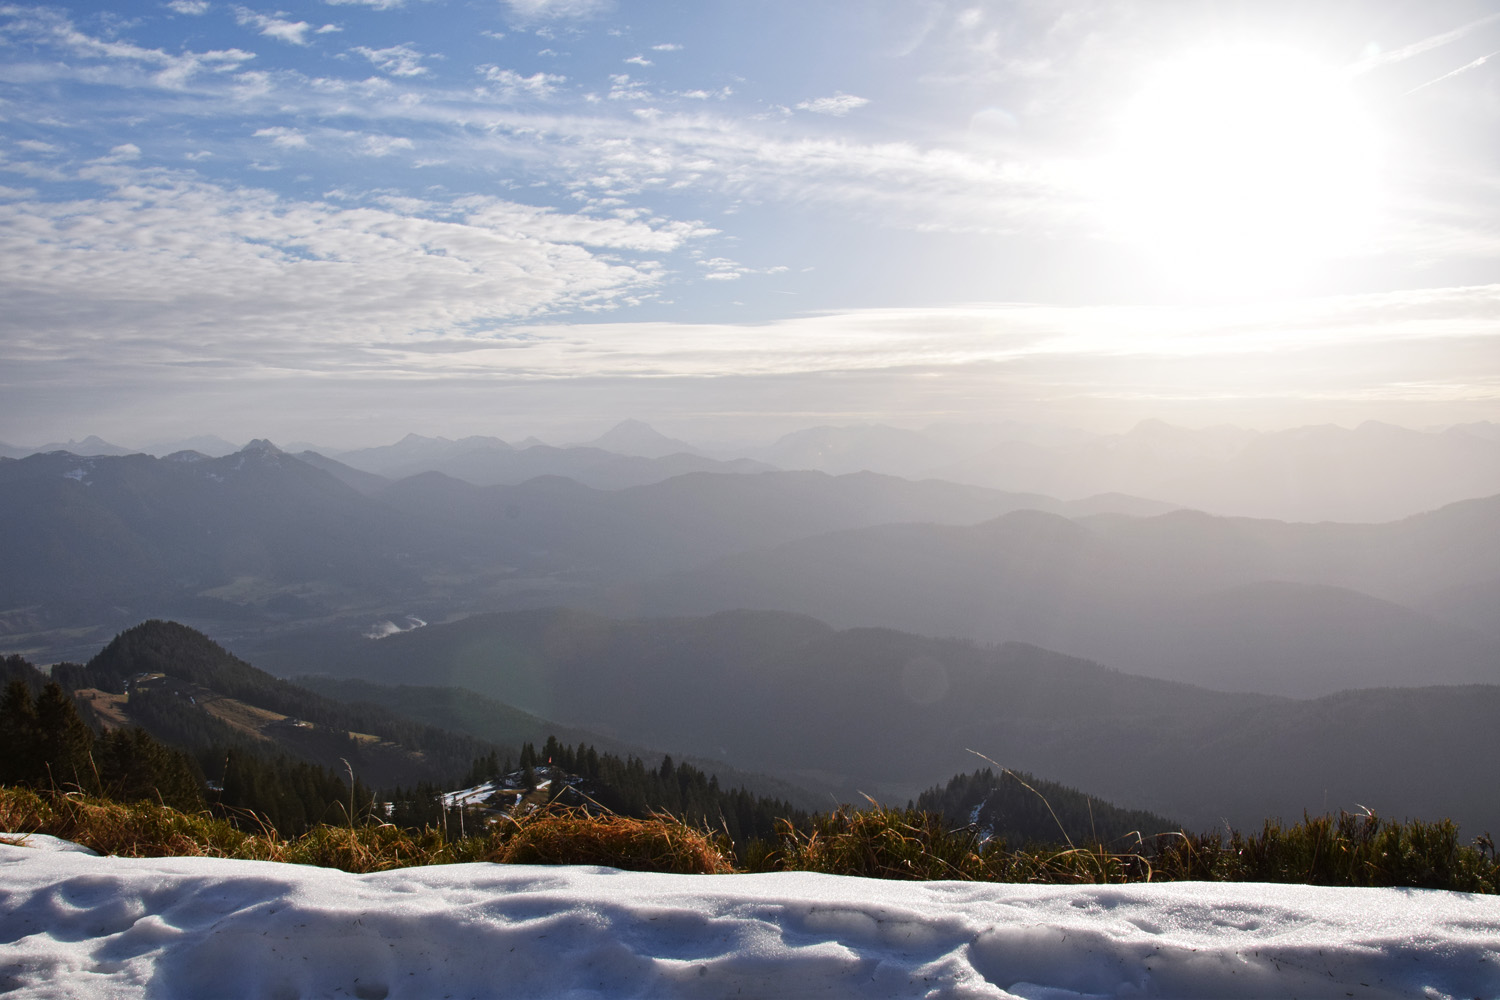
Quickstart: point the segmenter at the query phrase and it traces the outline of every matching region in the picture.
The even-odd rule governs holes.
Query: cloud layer
[[[689,398],[734,384],[746,411],[762,384],[768,409],[850,415],[922,413],[1018,405],[1123,413],[1145,406],[1259,400],[1267,415],[1289,400],[1383,407],[1489,408],[1500,373],[1500,306],[1490,282],[1500,261],[1500,213],[1492,167],[1500,116],[1493,99],[1500,21],[1457,0],[1415,9],[1381,0],[1382,19],[1315,2],[1316,16],[1221,22],[1210,4],[1170,17],[1123,3],[895,6],[873,15],[854,2],[757,10],[709,4],[688,18],[603,0],[515,0],[477,8],[443,0],[331,0],[287,10],[255,4],[175,0],[122,18],[86,4],[0,4],[0,346],[12,398],[0,418],[31,420],[25,386],[87,386],[143,407],[150,392],[227,372],[264,392],[276,380],[626,385],[692,410]],[[1292,46],[1347,81],[1379,130],[1380,215],[1367,238],[1298,270],[1295,284],[1273,293],[1246,283],[1218,299],[1174,291],[1104,209],[1125,106],[1161,62],[1222,45],[1229,29]],[[96,430],[85,421],[33,434],[62,439]],[[559,407],[585,406],[581,388]]]

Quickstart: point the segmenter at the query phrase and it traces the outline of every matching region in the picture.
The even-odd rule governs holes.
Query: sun
[[[1173,285],[1210,291],[1251,291],[1294,283],[1329,259],[1354,252],[1369,238],[1376,215],[1377,145],[1373,128],[1347,77],[1296,51],[1271,46],[1238,46],[1202,50],[1162,65],[1124,110],[1105,182],[1108,221],[1118,237],[1144,250]]]

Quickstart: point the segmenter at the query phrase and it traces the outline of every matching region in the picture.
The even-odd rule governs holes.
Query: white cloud
[[[365,155],[376,157],[383,157],[391,154],[399,150],[410,150],[414,148],[413,142],[409,138],[378,135],[369,135],[364,138],[359,151]]]
[[[625,63],[637,65],[644,67],[654,66],[653,62],[641,55],[636,55],[623,60]]]
[[[308,139],[298,129],[282,126],[261,128],[253,133],[255,137],[268,139],[276,146],[282,148],[302,148],[308,146]]]
[[[704,280],[719,281],[734,281],[750,275],[773,275],[787,272],[789,268],[782,266],[775,266],[767,268],[751,268],[731,259],[722,257],[698,259],[697,264],[708,271],[703,276]]]
[[[632,80],[629,74],[610,74],[611,88],[608,97],[612,100],[648,100],[652,97],[650,91],[642,84]]]
[[[205,14],[210,8],[209,0],[169,0],[166,6],[176,13],[191,16],[197,16]]]
[[[961,307],[863,309],[802,315],[760,324],[620,323],[537,327],[573,345],[577,355],[556,361],[569,374],[667,373],[708,377],[895,370],[962,371],[966,365],[992,365],[978,382],[1008,370],[1006,381],[1036,396],[1074,392],[1120,399],[1155,391],[1165,399],[1195,400],[1252,389],[1262,394],[1280,386],[1290,397],[1328,393],[1400,395],[1410,374],[1402,366],[1418,355],[1437,367],[1449,356],[1449,375],[1458,376],[1452,353],[1491,350],[1499,338],[1492,315],[1500,308],[1500,284],[1304,301],[1266,302],[1250,311],[1235,307],[1072,307],[1018,303]],[[1454,398],[1494,399],[1500,387],[1493,354],[1487,368],[1455,379],[1449,388]],[[1360,365],[1307,372],[1305,383],[1271,375],[1291,357],[1366,359]],[[1370,355],[1372,338],[1393,346],[1388,353]]]
[[[513,16],[522,21],[565,19],[584,19],[603,12],[612,5],[606,0],[504,0]]]
[[[186,87],[193,78],[205,71],[219,73],[232,71],[254,57],[253,53],[237,49],[168,53],[160,49],[150,49],[124,41],[100,39],[80,31],[62,13],[44,8],[25,8],[13,6],[0,8],[13,19],[7,27],[10,33],[40,43],[50,42],[63,50],[81,58],[103,60],[118,64],[156,67],[151,84],[174,90]],[[73,72],[83,78],[88,78],[88,70],[81,68]]]
[[[1495,56],[1500,55],[1500,51],[1495,51],[1479,57],[1459,67],[1405,92],[1402,96],[1409,96],[1436,84],[1482,66]]]
[[[504,69],[492,65],[478,66],[478,70],[493,87],[493,92],[506,99],[513,99],[523,93],[537,99],[545,99],[551,97],[558,86],[566,82],[566,76],[537,72],[528,77],[524,77],[514,70]]]
[[[485,85],[446,89],[428,74],[315,79],[287,70],[236,74],[238,89],[231,101],[226,79],[209,71],[244,65],[250,53],[172,55],[118,41],[87,38],[55,17],[28,8],[23,15],[37,33],[65,50],[54,71],[83,81],[97,58],[119,64],[108,82],[140,86],[146,75],[159,85],[172,73],[174,89],[194,88],[203,117],[253,114],[240,136],[268,124],[316,121],[325,115],[360,117],[360,133],[419,136],[423,161],[441,160],[456,170],[481,171],[500,161],[515,165],[518,184],[544,183],[558,189],[644,198],[650,190],[675,190],[734,200],[701,211],[732,209],[734,202],[813,205],[886,227],[982,233],[1048,232],[1074,236],[1087,227],[1091,189],[1079,177],[1079,161],[1042,155],[1026,134],[987,144],[943,140],[866,142],[748,120],[740,108],[718,113],[725,91],[659,92],[624,73],[613,75],[591,110],[576,79],[481,65]],[[360,62],[378,55],[393,69],[419,70],[426,56],[408,46],[362,50]],[[1493,218],[1482,214],[1460,224],[1470,230],[1493,229]],[[321,149],[349,149],[308,128],[307,135]],[[536,109],[521,102],[544,98],[558,103]],[[627,114],[648,104],[659,109],[649,116]],[[847,94],[822,100],[864,100]],[[159,113],[147,103],[141,114]],[[204,148],[197,138],[185,148]]]
[[[236,22],[243,26],[251,26],[257,28],[263,36],[270,37],[293,45],[304,46],[310,44],[307,35],[314,28],[308,21],[287,21],[285,13],[279,12],[275,15],[268,15],[252,11],[243,7],[235,7]]]
[[[348,6],[353,5],[369,7],[378,10],[387,10],[396,9],[404,6],[405,0],[323,0],[326,4],[338,6]]]
[[[612,75],[607,95],[573,95],[601,109],[594,115],[504,107],[509,100],[553,98],[565,80],[558,74],[522,74],[495,66],[481,66],[488,86],[468,90],[412,89],[427,77],[309,78],[285,71],[236,74],[232,101],[211,76],[200,80],[197,93],[225,101],[204,106],[229,117],[274,106],[288,123],[330,115],[363,117],[367,133],[422,136],[422,159],[441,160],[458,169],[483,169],[500,160],[520,165],[530,181],[595,195],[635,196],[650,189],[694,190],[704,194],[830,206],[885,227],[993,233],[1034,225],[1073,226],[1087,195],[1063,165],[996,151],[917,146],[912,143],[866,143],[787,134],[775,125],[702,113],[622,116],[605,109],[622,103],[633,110],[660,100],[651,89],[624,73]],[[395,51],[367,49],[396,69],[423,54],[397,45]],[[662,95],[685,102],[727,98],[728,90]],[[161,61],[169,57],[130,49],[119,58]],[[199,63],[191,62],[173,68],[185,78]],[[269,124],[260,118],[249,130]]]
[[[868,99],[839,92],[835,96],[818,98],[801,102],[796,105],[797,109],[825,115],[838,116],[843,116],[870,103]]]
[[[54,144],[36,140],[27,139],[17,141],[16,144],[19,148],[36,153],[55,153],[61,151],[61,147]]]
[[[1355,64],[1348,72],[1357,75],[1388,65],[1405,61],[1433,49],[1445,46],[1464,37],[1479,28],[1500,20],[1500,13],[1489,14],[1449,31],[1434,35],[1390,51],[1377,53]]]
[[[679,51],[684,47],[676,43],[662,43],[651,46],[652,50],[666,52]]]
[[[378,69],[392,76],[401,77],[411,77],[427,74],[429,70],[421,65],[421,60],[427,56],[408,44],[399,44],[388,48],[376,49],[360,46],[352,50],[368,59]]]
[[[774,135],[769,127],[706,114],[659,114],[629,122],[611,118],[498,111],[463,156],[482,163],[506,156],[531,164],[539,174],[580,192],[629,196],[662,187],[801,204],[821,204],[885,227],[1000,234],[1027,225],[1076,228],[1085,197],[1065,165],[1014,158],[1005,161],[944,148],[926,149],[907,143],[860,143],[830,138]],[[649,100],[653,95],[622,73],[612,78],[614,100]]]
[[[410,201],[377,206],[285,199],[263,190],[220,187],[185,177],[113,165],[83,175],[110,188],[103,196],[64,202],[0,203],[0,295],[8,303],[0,327],[12,351],[31,356],[76,350],[83,343],[117,342],[123,351],[136,337],[194,354],[213,344],[228,350],[254,341],[348,343],[442,336],[504,321],[568,310],[605,309],[652,291],[661,269],[648,259],[627,263],[621,255],[670,252],[705,231],[689,223],[648,223],[567,215],[485,196],[444,205]],[[607,258],[585,248],[606,248]]]

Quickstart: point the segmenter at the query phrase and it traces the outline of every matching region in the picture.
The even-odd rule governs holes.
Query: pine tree
[[[34,783],[38,774],[44,772],[40,750],[40,729],[30,687],[23,679],[15,678],[10,681],[0,702],[0,784]]]
[[[73,701],[56,682],[48,682],[36,702],[36,714],[39,736],[38,749],[46,765],[50,781],[59,786],[69,785],[96,793],[100,791],[91,756],[95,735],[80,716]]]

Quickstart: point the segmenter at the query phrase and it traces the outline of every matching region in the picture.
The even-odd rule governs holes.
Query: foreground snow
[[[722,876],[649,875],[594,868],[469,865],[421,868],[361,876],[311,867],[205,859],[124,859],[0,845],[0,993],[24,997],[652,997],[1021,997],[1039,1000],[1085,997],[1500,997],[1500,899],[1434,891],[1189,883],[1102,887],[1055,887],[959,883],[901,883],[798,873]]]

